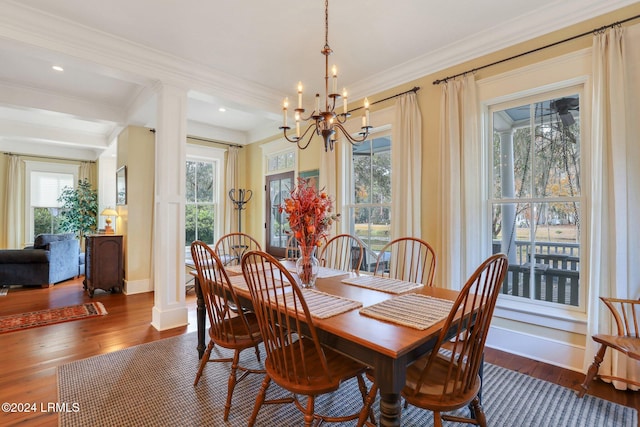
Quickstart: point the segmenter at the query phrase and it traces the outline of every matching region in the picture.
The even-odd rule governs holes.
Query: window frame
[[[484,173],[478,185],[487,217],[483,225],[484,229],[480,237],[487,252],[487,257],[491,252],[491,220],[489,198],[489,173],[486,169],[491,165],[491,146],[492,130],[490,126],[490,118],[489,107],[497,104],[506,104],[512,101],[525,99],[538,94],[566,91],[580,94],[581,134],[581,170],[583,186],[580,199],[582,228],[580,237],[581,247],[580,277],[582,290],[580,307],[540,304],[527,301],[516,301],[503,295],[499,296],[495,311],[495,316],[508,320],[581,334],[586,334],[586,303],[592,285],[588,282],[589,270],[587,261],[590,257],[588,245],[589,233],[588,213],[590,197],[590,160],[591,156],[590,129],[586,124],[590,122],[591,112],[590,76],[591,70],[591,48],[572,53],[481,80],[477,82],[477,94],[482,117],[482,169]]]
[[[215,163],[214,182],[215,190],[213,203],[215,207],[214,212],[214,243],[221,237],[223,233],[220,228],[223,226],[224,210],[224,187],[223,172],[226,149],[210,147],[206,147],[194,144],[187,143],[185,163],[189,161]],[[185,250],[189,252],[191,242],[185,242]],[[186,239],[186,217],[185,219],[185,229],[183,229],[183,235]],[[185,190],[185,218],[186,216],[186,207],[187,203],[186,198],[186,187]],[[186,184],[186,175],[185,177],[185,186]]]
[[[79,165],[60,163],[48,162],[25,160],[25,192],[24,190],[25,198],[24,202],[25,210],[26,224],[24,230],[24,241],[29,243],[33,242],[35,238],[34,233],[34,213],[31,204],[31,176],[33,172],[41,172],[73,175],[73,183],[74,189],[77,185],[79,173]]]

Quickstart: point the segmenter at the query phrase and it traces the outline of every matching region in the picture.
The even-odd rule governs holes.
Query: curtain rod
[[[421,88],[416,86],[411,89],[388,97],[371,103],[369,104],[372,105],[386,101],[403,95],[409,93],[413,92],[414,93],[416,92]],[[348,111],[350,112],[348,113],[359,110],[365,107],[361,106]]]
[[[201,141],[225,145],[227,146],[234,147],[243,148],[243,146],[238,144],[227,143],[215,140],[188,135],[187,134],[187,138]],[[149,129],[150,131],[154,133],[157,131],[153,128]]]
[[[4,152],[3,154],[8,155],[15,155],[25,157],[38,158],[42,159],[55,160],[60,160],[71,161],[80,162],[95,163],[95,161],[69,158],[60,157],[46,156],[37,155],[25,154],[21,154],[8,152]]]
[[[468,70],[464,72],[433,81],[433,85],[437,85],[467,74],[470,73],[474,73],[479,70],[483,69],[505,62],[555,46],[567,42],[592,34],[603,32],[607,29],[622,25],[624,23],[640,18],[640,14],[632,17],[603,26],[556,42],[537,48],[488,64]]]

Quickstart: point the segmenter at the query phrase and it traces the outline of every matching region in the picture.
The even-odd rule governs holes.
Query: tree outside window
[[[216,202],[217,200],[215,180],[216,172],[216,164],[213,162],[197,161],[186,161],[186,192],[185,215],[185,238],[186,245],[190,245],[194,240],[200,240],[207,244],[215,244],[215,222]]]

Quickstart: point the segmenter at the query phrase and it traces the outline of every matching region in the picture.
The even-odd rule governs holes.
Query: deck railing
[[[579,244],[575,243],[541,242],[536,242],[532,265],[531,260],[531,245],[526,242],[516,242],[516,255],[517,263],[510,263],[508,274],[503,283],[501,293],[515,296],[576,306],[579,306],[579,291],[580,287],[579,276]],[[494,241],[494,253],[500,252],[500,241]]]

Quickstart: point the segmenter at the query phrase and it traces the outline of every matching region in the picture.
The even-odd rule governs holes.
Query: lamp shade
[[[101,213],[100,215],[103,216],[118,216],[118,212],[115,209],[111,208],[105,208]]]

